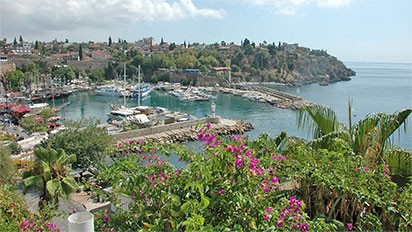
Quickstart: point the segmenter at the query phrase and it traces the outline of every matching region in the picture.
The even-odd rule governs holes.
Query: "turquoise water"
[[[369,113],[378,112],[390,113],[405,108],[412,108],[412,64],[353,63],[347,63],[346,65],[357,72],[357,76],[353,77],[351,81],[332,84],[323,87],[316,84],[299,87],[274,86],[283,90],[303,97],[316,103],[332,106],[341,122],[347,122],[348,99],[353,100],[353,108],[354,120],[360,120]],[[276,135],[285,129],[291,135],[307,138],[307,133],[302,131],[297,128],[295,111],[275,108],[265,103],[253,102],[239,96],[216,93],[216,114],[226,118],[242,119],[251,122],[255,129],[247,134],[254,139],[262,132],[266,132],[272,135]],[[123,104],[123,99],[104,96],[97,96],[91,93],[78,93],[69,97],[71,104],[67,106],[65,110],[60,112],[61,116],[71,120],[77,120],[83,118],[97,118],[102,123],[106,123],[107,114],[110,110],[110,104]],[[211,102],[182,102],[164,92],[152,91],[151,96],[143,101],[142,105],[161,106],[173,111],[187,112],[198,117],[209,115],[211,111],[210,106]],[[399,135],[393,138],[393,143],[412,150],[412,125],[410,119],[406,134],[402,130]],[[138,105],[135,99],[128,99],[128,106]],[[56,104],[62,103],[60,99]]]

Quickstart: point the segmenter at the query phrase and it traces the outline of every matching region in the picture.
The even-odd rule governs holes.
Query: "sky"
[[[162,37],[165,42],[196,42],[209,44],[224,41],[239,44],[244,37],[257,44],[265,41],[269,43],[276,42],[299,43],[299,45],[313,49],[325,49],[330,54],[345,62],[391,62],[412,63],[412,0],[406,0],[0,0],[0,38],[7,38],[8,43],[21,35],[25,41],[50,41],[56,39],[60,41],[85,42],[91,41],[100,42],[107,41],[110,35],[115,42],[119,38],[132,42],[151,36],[159,43]]]

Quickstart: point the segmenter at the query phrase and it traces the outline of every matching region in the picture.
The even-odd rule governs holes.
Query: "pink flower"
[[[272,213],[273,209],[270,207],[268,207],[264,210],[268,213]]]
[[[264,218],[262,218],[266,221],[269,221],[270,219],[269,215],[264,215]]]
[[[282,220],[278,220],[276,223],[276,226],[281,227],[285,226],[284,225],[283,221]]]
[[[129,145],[132,145],[134,142],[135,141],[131,140],[129,141]]]
[[[235,150],[235,146],[229,145],[227,145],[227,149],[228,151],[233,153]]]
[[[222,188],[219,192],[220,195],[223,195],[225,192],[224,188],[223,190]]]
[[[353,230],[353,224],[351,223],[347,223],[346,225],[348,230],[351,231]]]
[[[211,123],[207,123],[206,126],[209,130],[211,127]]]
[[[242,156],[238,155],[236,155],[235,166],[237,168],[242,168],[243,166],[243,161]]]
[[[110,219],[110,217],[108,216],[106,216],[102,219],[106,222],[108,222]]]
[[[108,213],[108,209],[105,209],[104,212],[106,215]]]
[[[276,177],[272,177],[272,182],[278,184],[279,184],[279,179]]]
[[[299,224],[298,228],[299,228],[301,232],[305,232],[309,230],[309,225],[306,223],[302,223],[304,224]]]
[[[121,148],[122,147],[122,143],[118,143],[117,147],[118,145],[118,148]]]
[[[270,188],[267,186],[265,186],[264,189],[265,192],[270,192]]]
[[[234,141],[239,140],[240,136],[238,135],[233,135],[232,138]]]

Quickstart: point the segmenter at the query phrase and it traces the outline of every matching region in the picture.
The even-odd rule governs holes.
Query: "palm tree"
[[[355,153],[364,157],[367,161],[370,168],[374,168],[377,164],[385,162],[392,165],[391,169],[396,169],[394,165],[398,165],[396,170],[406,175],[412,175],[411,170],[399,167],[411,167],[412,161],[411,152],[406,151],[402,152],[398,149],[397,152],[393,152],[393,146],[390,146],[390,136],[403,124],[406,130],[405,121],[411,113],[412,109],[406,109],[392,114],[380,113],[367,116],[356,124],[352,126],[350,113],[349,114],[349,128],[339,122],[334,111],[329,106],[313,105],[308,105],[301,108],[298,114],[298,127],[302,128],[306,128],[313,133],[314,140],[310,142],[313,146],[322,147],[326,147],[329,139],[338,137],[345,140],[352,148]],[[349,113],[351,110],[351,106],[349,103]],[[398,164],[393,160],[399,161]]]
[[[32,188],[41,188],[41,194],[39,204],[42,208],[43,203],[58,202],[58,197],[61,196],[67,199],[71,193],[75,192],[79,188],[73,177],[69,176],[71,169],[70,165],[76,161],[76,154],[68,155],[61,149],[55,150],[49,147],[45,148],[42,147],[34,151],[35,158],[34,165],[31,169],[25,172],[23,182],[24,190],[26,191]]]

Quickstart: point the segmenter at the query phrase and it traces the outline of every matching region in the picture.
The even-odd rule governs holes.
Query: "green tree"
[[[104,128],[98,126],[98,122],[94,121],[81,121],[66,125],[69,128],[63,131],[43,142],[42,147],[50,147],[62,149],[69,153],[77,154],[77,161],[73,162],[73,167],[78,168],[86,168],[94,166],[105,158],[106,152],[112,143],[112,137],[106,133]]]
[[[38,50],[39,48],[39,41],[36,40],[35,42],[35,46],[34,49]]]
[[[24,44],[23,43],[23,39],[21,35],[20,34],[19,41],[20,45]]]
[[[93,71],[92,69],[88,75],[89,78],[93,83],[100,82],[104,81],[104,71],[101,69],[93,69]]]
[[[335,113],[330,107],[317,105],[308,105],[301,108],[298,115],[298,126],[302,128],[307,128],[313,135],[314,141],[311,142],[312,145],[318,147],[327,147],[331,140],[338,138],[344,139],[352,148],[355,153],[360,155],[367,160],[369,168],[374,169],[378,164],[382,164],[387,160],[391,158],[387,155],[394,154],[389,152],[390,146],[390,137],[406,120],[411,113],[412,109],[407,109],[391,114],[381,113],[368,116],[361,120],[356,125],[351,125],[351,116],[349,119],[349,126],[347,127],[342,123],[339,122]],[[408,166],[412,166],[412,159],[404,159]],[[351,113],[351,106],[349,103],[349,116]],[[410,171],[409,173],[402,173],[406,175],[411,175]]]
[[[0,166],[0,185],[8,183],[10,183],[13,178],[14,173],[15,175],[16,170],[16,166],[10,157],[10,153],[8,149],[2,145],[0,145],[0,161],[1,159]]]
[[[110,35],[108,41],[108,46],[112,47],[110,46],[112,46],[112,39]]]
[[[6,83],[5,87],[10,91],[18,91],[23,83],[25,78],[24,73],[20,70],[16,70],[9,73],[8,74],[6,78]]]
[[[115,68],[114,68],[112,63],[110,62],[109,62],[107,67],[104,71],[104,76],[106,80],[111,80],[115,78],[116,74]]]
[[[83,60],[83,55],[82,46],[80,43],[79,50],[79,59],[82,60]]]
[[[17,41],[16,37],[14,37],[13,44],[15,46],[17,46]]]
[[[64,78],[69,81],[76,78],[76,74],[73,69],[73,68],[69,66],[70,67],[63,67],[53,68],[52,73],[53,76],[56,77],[60,77],[62,79]]]
[[[160,45],[163,45],[164,43],[163,36],[161,39]]]
[[[43,207],[45,203],[58,203],[58,197],[61,196],[67,199],[71,193],[75,192],[79,188],[73,177],[69,176],[72,169],[70,166],[76,159],[76,154],[67,155],[63,149],[58,149],[56,150],[49,147],[45,148],[40,147],[34,151],[34,155],[35,159],[33,168],[26,171],[23,175],[23,184],[25,192],[33,188],[37,188],[41,190],[41,194],[39,203],[39,207]]]
[[[176,44],[174,43],[170,43],[169,47],[169,51],[170,49],[171,51],[175,49],[176,48]]]

